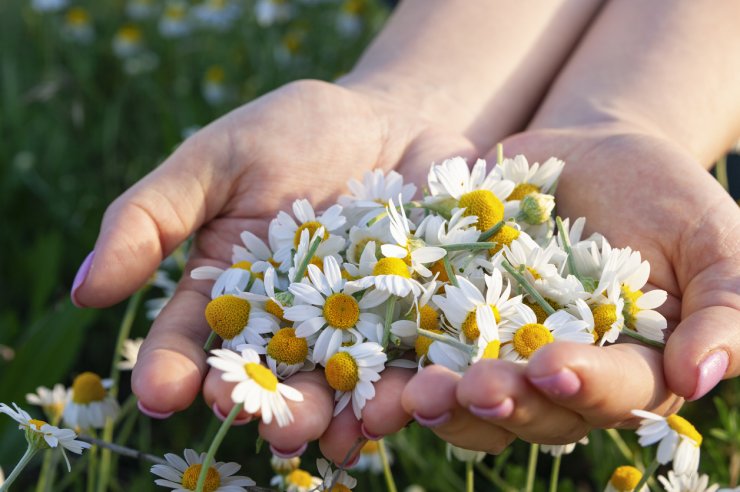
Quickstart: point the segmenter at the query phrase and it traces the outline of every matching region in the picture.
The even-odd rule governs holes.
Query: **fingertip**
[[[194,401],[200,389],[202,380],[201,369],[193,360],[180,353],[162,349],[158,349],[142,355],[133,370],[131,382],[133,391],[137,396],[141,405],[150,411],[162,414],[185,409]]]
[[[456,387],[461,377],[452,371],[439,365],[432,365],[425,368],[411,378],[402,393],[401,403],[407,414],[421,416],[422,420],[434,421],[447,414],[451,414],[457,406],[456,395]]]
[[[367,402],[362,412],[363,433],[368,439],[376,440],[383,436],[394,433],[402,428],[411,420],[411,416],[405,410],[398,395],[402,393],[409,380],[413,377],[414,373],[410,370],[390,367],[383,372],[381,379],[375,384],[376,396]]]
[[[348,467],[359,456],[362,445],[366,440],[362,433],[361,422],[356,418],[350,404],[333,418],[329,426],[319,440],[319,446],[322,453],[326,458],[332,461],[337,465],[345,464]]]

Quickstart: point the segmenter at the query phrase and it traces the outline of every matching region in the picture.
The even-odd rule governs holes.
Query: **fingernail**
[[[360,453],[358,453],[352,460],[347,463],[346,462],[346,467],[349,468],[351,468],[355,466],[358,462],[360,458]]]
[[[137,401],[137,405],[139,410],[144,414],[151,418],[158,419],[163,420],[161,419],[166,419],[173,415],[174,412],[157,412],[149,409],[142,404],[141,401]]]
[[[212,410],[218,419],[222,421],[222,422],[226,420],[227,416],[220,409],[216,402],[212,406]],[[247,417],[236,419],[232,422],[232,426],[239,426],[244,425],[248,423],[252,420],[252,416],[248,415]]]
[[[492,407],[483,407],[472,405],[468,407],[470,412],[475,415],[482,418],[503,419],[509,417],[513,413],[514,407],[514,403],[512,399],[507,397],[500,403]]]
[[[571,370],[567,368],[563,368],[554,374],[548,376],[538,377],[528,377],[533,384],[546,393],[552,396],[559,397],[567,397],[575,395],[581,389],[581,382],[577,375]]]
[[[704,358],[698,366],[698,382],[694,393],[687,400],[692,401],[698,399],[708,393],[711,389],[715,387],[724,376],[729,364],[729,358],[727,352],[720,350],[710,354]]]
[[[415,412],[412,414],[415,420],[421,425],[425,427],[433,428],[443,424],[447,422],[451,419],[451,412],[448,411],[437,417],[424,417]]]
[[[369,440],[374,441],[380,440],[383,436],[374,434],[368,431],[364,424],[365,423],[361,424],[361,432],[364,437]]]
[[[278,449],[271,445],[270,444],[270,449],[273,454],[278,457],[284,459],[288,459],[293,458],[299,456],[303,454],[307,448],[307,443],[306,442],[295,451],[283,451]]]
[[[76,307],[84,307],[76,298],[77,291],[84,282],[87,277],[95,255],[95,251],[94,250],[87,255],[87,256],[80,266],[75,276],[70,294],[71,300]]]

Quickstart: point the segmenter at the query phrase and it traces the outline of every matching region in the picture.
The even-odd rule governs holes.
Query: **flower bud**
[[[520,218],[530,225],[538,225],[546,222],[550,217],[555,204],[554,196],[540,193],[530,193],[521,200],[520,205]]]

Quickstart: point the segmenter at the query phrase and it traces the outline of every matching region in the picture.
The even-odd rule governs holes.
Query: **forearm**
[[[740,16],[740,2],[703,2],[692,0],[657,1],[621,0],[609,4],[601,11],[566,67],[561,73],[530,126],[534,128],[554,128],[601,124],[625,126],[666,138],[683,147],[702,164],[709,165],[736,140],[740,132],[740,35],[736,23]]]
[[[522,129],[536,108],[551,81],[599,7],[600,0],[525,2],[514,0],[404,0],[398,7],[383,30],[366,51],[352,72],[340,80],[340,84],[363,90],[407,104],[420,114],[455,131],[463,133],[481,148],[487,148],[509,134]]]

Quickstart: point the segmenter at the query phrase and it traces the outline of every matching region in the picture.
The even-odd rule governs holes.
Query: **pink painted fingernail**
[[[414,419],[421,425],[425,427],[432,428],[436,427],[445,423],[449,421],[452,417],[451,412],[448,411],[439,416],[435,417],[424,417],[415,412],[413,414]]]
[[[577,375],[571,370],[567,368],[563,368],[554,374],[548,376],[536,377],[529,376],[529,380],[536,386],[543,391],[548,394],[555,397],[567,397],[575,395],[581,389],[581,382]]]
[[[270,444],[270,449],[273,454],[278,457],[284,459],[288,459],[296,457],[302,455],[306,451],[308,443],[304,443],[304,444],[294,451],[283,451],[278,449],[271,445]]]
[[[512,415],[514,408],[514,403],[512,399],[507,397],[500,403],[492,407],[483,407],[472,405],[468,407],[470,412],[477,416],[482,418],[503,419]]]
[[[220,409],[216,402],[212,406],[212,410],[218,419],[222,421],[222,422],[226,420],[227,416]],[[252,416],[248,414],[248,416],[240,419],[236,419],[232,422],[232,426],[239,426],[244,425],[248,423],[252,420]]]
[[[161,419],[166,419],[173,415],[174,412],[157,412],[149,409],[143,405],[141,401],[137,401],[137,405],[140,411],[144,414],[151,418],[158,419],[163,420]]]
[[[70,295],[71,300],[74,305],[79,308],[86,307],[77,300],[76,295],[78,290],[86,279],[93,261],[95,254],[94,250],[87,255],[87,256],[80,266],[75,276]]]
[[[715,387],[724,376],[729,364],[729,356],[723,349],[710,354],[704,358],[698,366],[698,379],[695,391],[687,400],[692,401],[700,398],[708,393],[711,389]]]
[[[383,435],[377,435],[370,432],[367,429],[364,424],[361,424],[361,432],[363,436],[367,439],[372,441],[376,441],[382,439]]]

